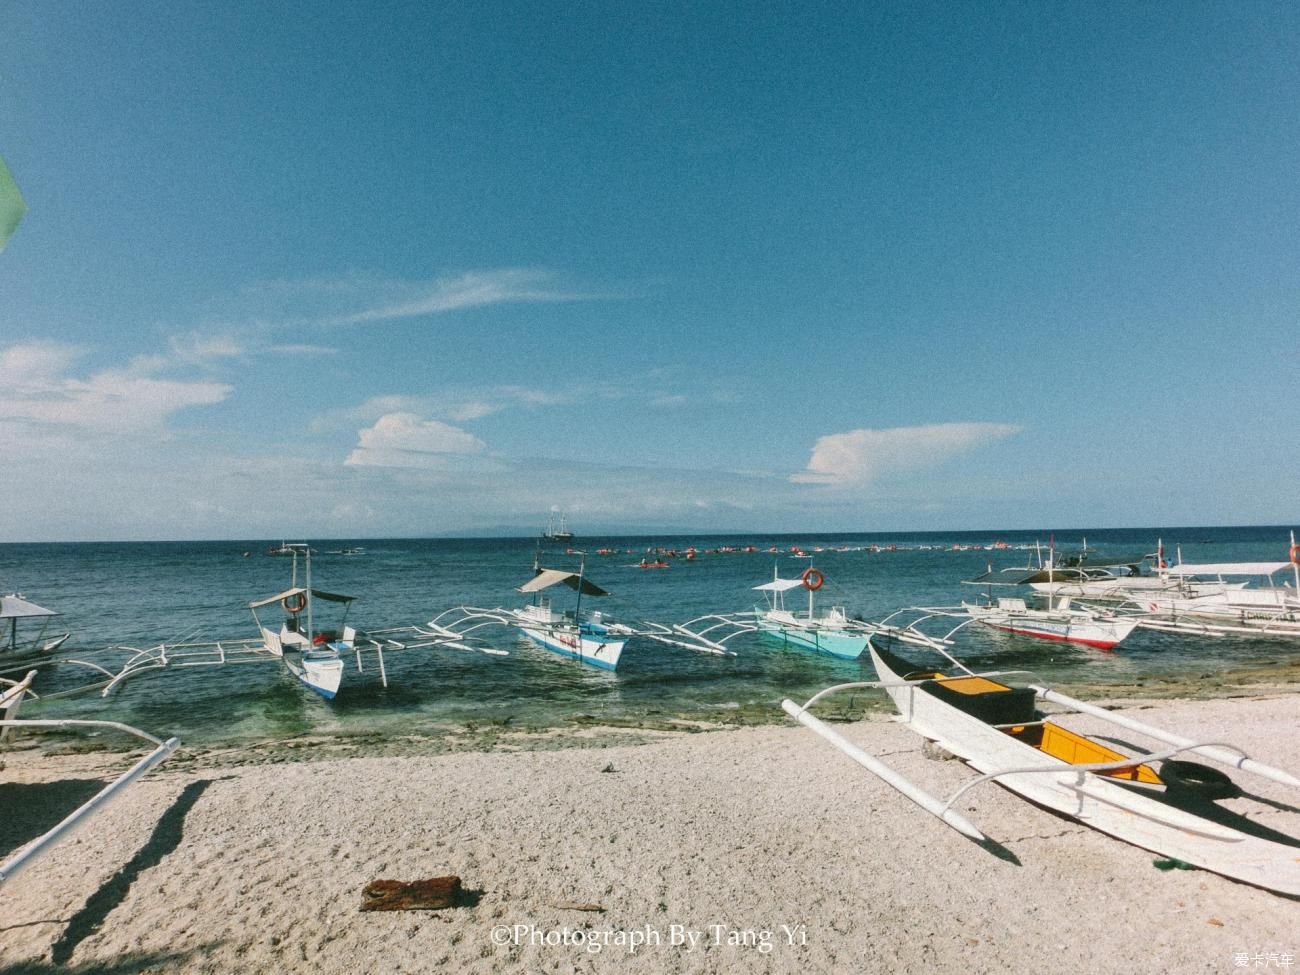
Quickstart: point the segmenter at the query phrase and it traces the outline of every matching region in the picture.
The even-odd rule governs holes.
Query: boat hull
[[[796,627],[760,620],[758,624],[758,636],[771,642],[833,656],[841,659],[854,660],[859,659],[867,644],[866,636],[828,629]]]
[[[284,665],[294,677],[315,693],[328,700],[335,699],[340,686],[344,667],[344,661],[335,654],[306,656],[287,654],[283,658]]]
[[[1251,884],[1292,895],[1300,895],[1300,849],[1252,835],[1210,821],[1175,805],[1159,793],[1143,792],[1091,772],[1080,771],[930,693],[922,684],[901,685],[911,664],[869,645],[873,665],[905,724],[985,773],[1012,768],[1060,768],[1060,772],[1011,773],[997,778],[997,783],[1033,802],[1128,843]]]
[[[1300,600],[1292,590],[1274,588],[1270,589],[1237,589],[1190,597],[1174,594],[1143,594],[1133,601],[1146,611],[1198,617],[1207,619],[1232,621],[1275,620],[1289,622],[1300,620]]]
[[[1137,626],[1137,620],[1117,619],[1098,619],[1072,615],[1064,618],[1054,618],[1048,613],[1039,614],[1031,610],[1020,612],[991,609],[964,604],[966,610],[982,624],[998,630],[1050,641],[1071,643],[1099,649],[1112,649],[1129,636]]]
[[[603,670],[613,671],[617,668],[626,640],[610,639],[607,635],[585,632],[579,633],[572,627],[541,628],[526,625],[518,627],[528,638],[551,652]]]

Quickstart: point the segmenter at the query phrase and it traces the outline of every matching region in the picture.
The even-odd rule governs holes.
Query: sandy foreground
[[[8,972],[844,972],[945,971],[1216,972],[1300,969],[1300,902],[1199,871],[1156,869],[1154,855],[1064,820],[988,784],[963,797],[959,807],[1013,855],[1001,859],[926,815],[808,732],[792,725],[661,736],[650,743],[598,747],[607,734],[588,728],[567,749],[531,750],[503,738],[492,752],[256,762],[250,754],[191,753],[150,774],[82,831],[0,890],[0,970]],[[1231,740],[1266,762],[1300,771],[1300,692],[1250,698],[1164,702],[1129,712],[1163,728],[1207,741]],[[6,820],[5,852],[50,825],[130,758],[100,754],[48,757],[23,749],[0,754],[0,812]],[[938,794],[947,795],[972,774],[962,763],[923,755],[919,737],[891,720],[876,716],[838,730]],[[449,874],[462,877],[470,904],[437,912],[360,913],[361,888],[375,878],[411,880]],[[1300,797],[1269,781],[1236,774],[1250,797],[1226,805],[1300,838]]]

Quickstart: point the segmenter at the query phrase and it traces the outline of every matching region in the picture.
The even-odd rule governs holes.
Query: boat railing
[[[1078,784],[1085,782],[1087,773],[1125,770],[1154,761],[1164,761],[1186,752],[1204,748],[1234,748],[1229,743],[1215,742],[1200,742],[1105,762],[1081,763],[1070,763],[1058,760],[1058,764],[1046,766],[1027,766],[1002,769],[982,774],[962,785],[946,801],[945,808],[951,807],[967,792],[979,785],[1012,775],[1023,775],[1052,773],[1071,775],[1078,774]]]

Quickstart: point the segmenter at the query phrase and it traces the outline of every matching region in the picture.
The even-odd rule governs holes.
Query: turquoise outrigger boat
[[[842,606],[833,606],[819,615],[815,606],[815,594],[825,584],[825,575],[819,570],[810,566],[797,578],[782,578],[774,567],[773,581],[754,587],[754,591],[763,592],[765,604],[750,612],[711,615],[697,618],[675,627],[679,631],[719,647],[742,633],[755,633],[767,641],[802,650],[808,650],[848,660],[859,659],[874,628],[863,621],[850,618]],[[801,588],[809,595],[807,612],[786,609],[785,594]]]

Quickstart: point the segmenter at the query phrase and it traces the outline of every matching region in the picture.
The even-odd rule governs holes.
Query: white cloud
[[[76,348],[55,343],[36,342],[15,344],[0,352],[0,421],[33,423],[100,435],[161,431],[170,415],[191,406],[216,404],[233,392],[230,385],[206,381],[187,381],[159,378],[151,374],[161,365],[154,357],[135,360],[123,369],[101,371],[80,379],[67,374],[81,352]]]
[[[939,464],[962,452],[992,443],[1017,433],[1021,428],[1012,424],[975,423],[951,423],[884,429],[860,429],[821,437],[816,442],[806,469],[791,476],[791,481],[850,488],[865,485],[891,470],[905,470]]]
[[[371,427],[359,431],[359,443],[344,462],[351,466],[406,467],[427,468],[445,465],[448,456],[471,456],[484,454],[487,448],[483,442],[466,431],[437,420],[424,420],[412,412],[396,412],[383,415]]]

